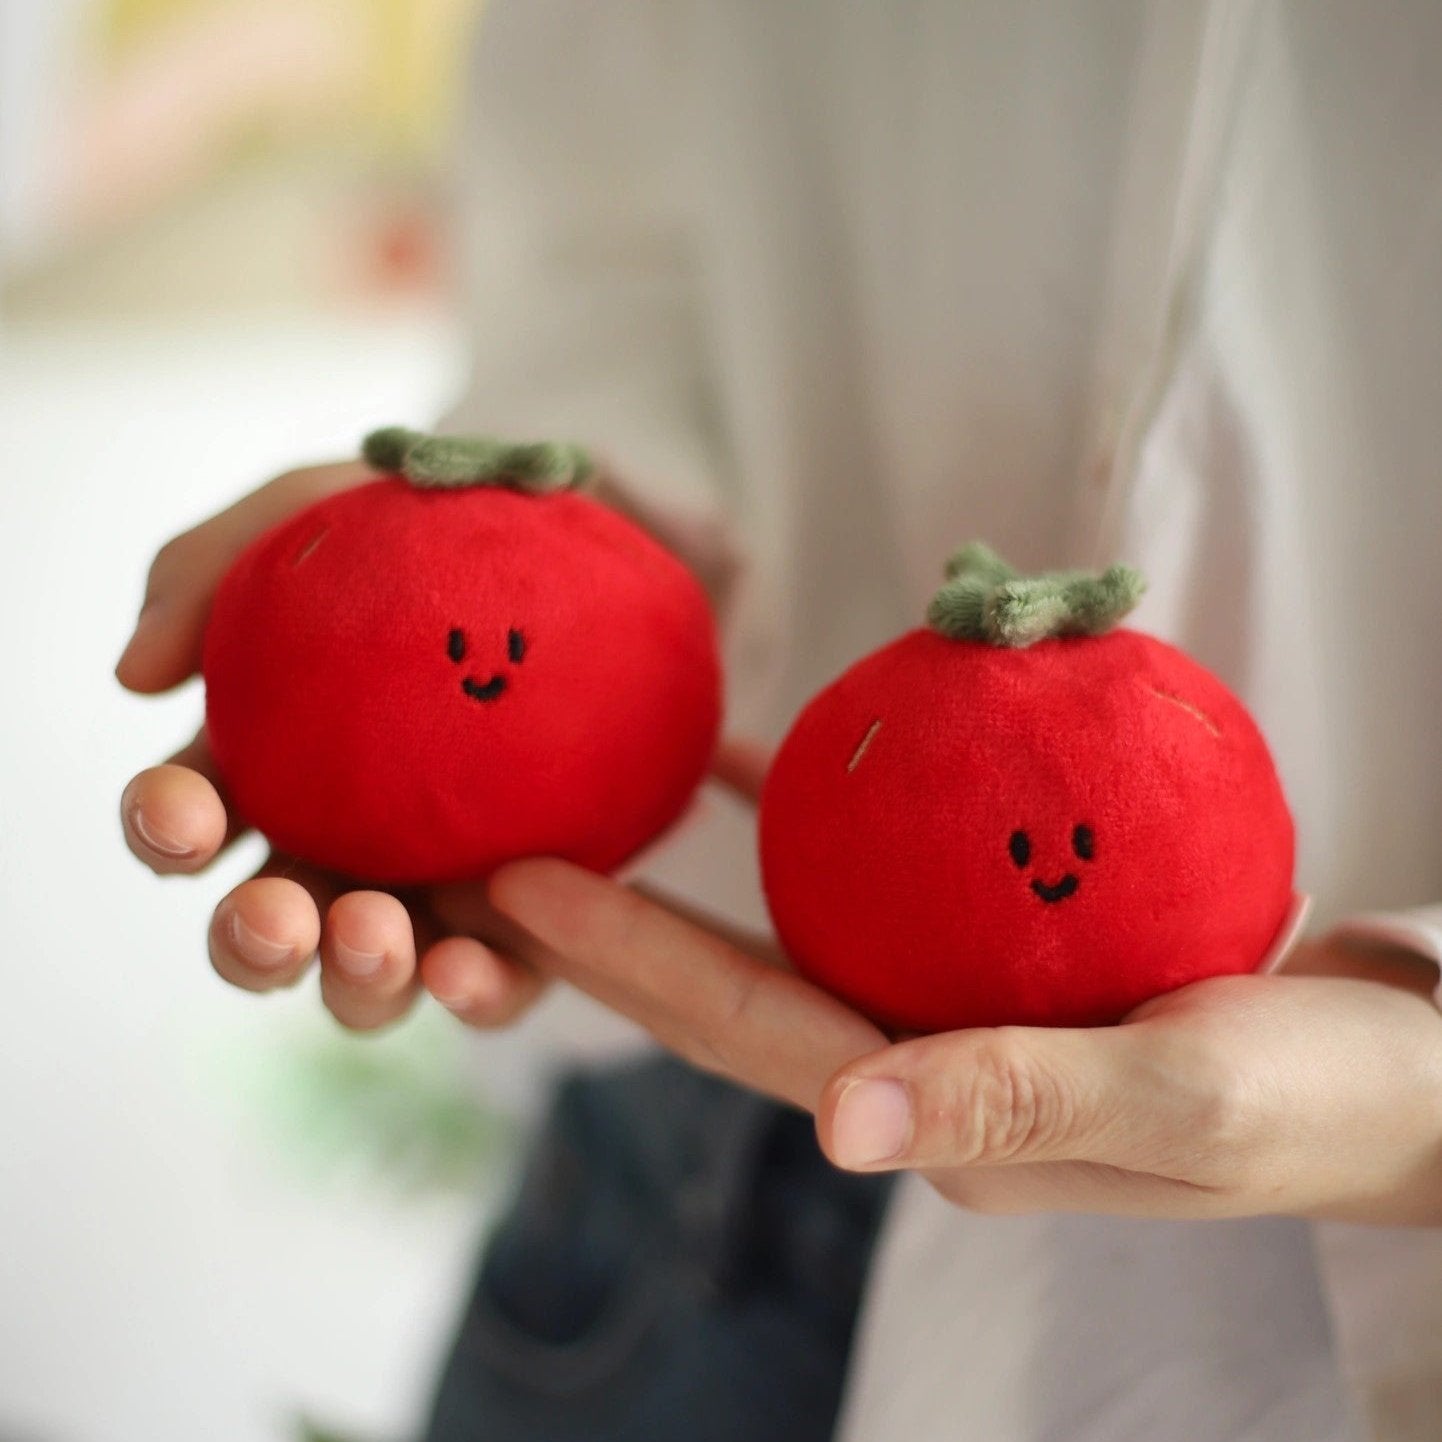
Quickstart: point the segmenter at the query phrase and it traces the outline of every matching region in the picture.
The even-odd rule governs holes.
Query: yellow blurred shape
[[[316,20],[337,35],[343,35],[362,59],[353,83],[341,95],[327,95],[326,122],[368,131],[382,152],[433,155],[452,124],[462,76],[462,60],[479,0],[289,0],[288,11],[312,11]],[[213,28],[220,19],[232,30],[258,14],[252,0],[100,0],[95,18],[96,64],[102,76],[111,76],[140,62],[147,51],[165,50],[182,33],[196,27]]]

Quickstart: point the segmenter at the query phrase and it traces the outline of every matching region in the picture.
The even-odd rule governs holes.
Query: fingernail
[[[335,958],[340,968],[350,976],[357,979],[366,979],[379,972],[385,960],[384,954],[368,952],[351,947],[337,939],[332,943]]]
[[[494,968],[470,968],[470,976],[445,991],[430,991],[434,998],[450,1011],[469,1011],[484,1012],[499,1006],[505,997],[506,989]]]
[[[454,1011],[468,1009],[471,999],[469,992],[449,992],[443,993],[433,990],[431,993],[435,1000],[448,1009]]]
[[[909,1141],[912,1127],[911,1107],[905,1087],[899,1081],[866,1079],[849,1082],[839,1098],[833,1118],[831,1132],[833,1155],[840,1166],[854,1168],[874,1165],[898,1158]]]
[[[139,807],[131,807],[128,812],[130,826],[137,836],[146,847],[160,855],[174,859],[186,858],[195,854],[196,849],[171,837],[147,822]]]
[[[293,958],[295,949],[291,945],[278,943],[260,935],[245,923],[237,910],[231,914],[229,929],[233,945],[244,960],[258,967],[267,968],[277,967]]]

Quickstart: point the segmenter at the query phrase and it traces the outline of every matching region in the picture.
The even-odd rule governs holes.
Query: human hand
[[[623,886],[551,860],[507,866],[492,879],[488,903],[517,927],[505,945],[535,969],[565,979],[648,1029],[662,1043],[697,1065],[816,1112],[821,1142],[834,1163],[857,1170],[917,1169],[946,1199],[987,1212],[1082,1211],[1178,1217],[1283,1213],[1390,1224],[1442,1224],[1442,1021],[1429,995],[1435,968],[1404,955],[1311,941],[1298,948],[1284,977],[1219,977],[1153,1000],[1118,1027],[1077,1030],[1030,1028],[979,1029],[891,1042],[873,1023],[790,972],[755,943]],[[454,891],[437,896],[438,913],[461,931],[488,921],[471,913],[476,894]]]
[[[322,1000],[340,1022],[359,1031],[381,1027],[403,1014],[416,998],[421,975],[471,1025],[503,1026],[526,1009],[544,986],[539,974],[492,954],[479,957],[466,939],[446,939],[419,892],[400,895],[350,887],[344,879],[273,852],[256,874],[219,901],[209,928],[209,953],[215,969],[228,982],[247,991],[264,992],[298,983],[319,954]],[[326,495],[373,478],[368,466],[355,462],[305,468],[283,475],[161,548],[151,568],[138,625],[117,666],[117,678],[130,690],[147,695],[169,690],[198,672],[207,617],[219,583],[239,551],[267,529]],[[203,731],[168,762],[138,773],[125,788],[120,808],[126,841],[135,855],[160,876],[202,872],[246,827],[227,799]]]
[[[467,1024],[479,1027],[507,1026],[528,1010],[544,989],[548,977],[509,954],[514,927],[489,909],[481,883],[448,888],[453,897],[464,897],[469,929],[494,943],[486,947],[469,935],[448,935],[421,887],[394,892],[355,888],[348,879],[273,852],[255,875],[225,896],[216,907],[208,934],[211,963],[224,979],[245,991],[264,992],[296,984],[319,956],[321,998],[339,1022],[355,1030],[378,1029],[406,1013],[423,986]],[[367,464],[352,462],[306,468],[285,474],[163,547],[152,565],[138,625],[116,669],[121,683],[145,695],[169,690],[198,673],[207,618],[219,584],[234,559],[252,540],[296,511],[343,489],[374,478]],[[167,762],[139,773],[125,788],[120,809],[127,843],[136,856],[160,876],[202,872],[246,827],[224,790],[203,730]],[[595,494],[668,543],[659,518],[635,507],[623,486],[603,475]],[[723,747],[714,762],[717,779],[734,788],[760,782],[748,753]]]
[[[986,1212],[1081,1211],[1176,1217],[1285,1214],[1380,1224],[1442,1224],[1442,1020],[1430,995],[1436,968],[1410,956],[1323,941],[1302,943],[1284,975],[1213,978],[1149,1002],[1118,1027],[1083,1030],[1005,1028],[912,1038],[844,1067],[827,1083],[818,1118],[822,1142],[833,1159],[861,1170],[917,1169],[951,1202]]]

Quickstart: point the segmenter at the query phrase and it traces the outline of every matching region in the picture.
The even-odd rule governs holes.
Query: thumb
[[[1086,1160],[1143,1170],[1191,1123],[1185,1096],[1157,1057],[1143,1027],[1072,1030],[1009,1027],[956,1032],[908,1040],[850,1063],[828,1081],[818,1109],[818,1132],[825,1152],[836,1165],[853,1170],[987,1166],[1056,1160]]]

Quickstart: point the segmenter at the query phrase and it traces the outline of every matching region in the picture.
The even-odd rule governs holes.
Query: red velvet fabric
[[[762,865],[768,900],[782,942],[801,972],[885,1024],[924,1031],[1002,1024],[1092,1025],[1113,1022],[1149,998],[1206,976],[1255,970],[1284,921],[1292,891],[1293,823],[1266,743],[1245,708],[1217,679],[1177,649],[1134,631],[1045,641],[1025,650],[1004,649],[916,630],[862,660],[807,705],[781,748],[764,790],[761,814]]]
[[[283,851],[361,879],[396,884],[478,877],[510,858],[551,854],[603,872],[625,860],[679,817],[705,772],[719,728],[720,680],[713,620],[702,588],[679,562],[631,522],[582,494],[527,495],[496,487],[425,491],[393,476],[324,500],[266,534],[240,556],[220,588],[206,634],[204,664],[210,744],[240,813]]]

